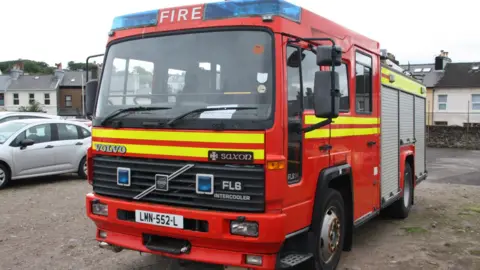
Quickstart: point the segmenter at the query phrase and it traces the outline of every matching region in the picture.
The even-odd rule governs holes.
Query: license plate
[[[183,216],[169,214],[152,212],[146,211],[136,210],[135,214],[135,218],[136,222],[141,223],[154,225],[159,226],[183,229],[184,224],[183,223]]]

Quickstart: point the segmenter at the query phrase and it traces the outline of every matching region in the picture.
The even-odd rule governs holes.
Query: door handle
[[[55,146],[51,145],[48,145],[44,148],[53,148]]]
[[[369,141],[368,140],[367,145],[370,147],[376,144],[376,141]]]
[[[82,142],[78,142],[74,145],[83,145],[83,143]]]

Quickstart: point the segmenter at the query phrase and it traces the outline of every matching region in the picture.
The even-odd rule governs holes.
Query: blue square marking
[[[131,172],[130,168],[124,168],[118,167],[117,170],[117,185],[122,186],[130,186],[131,184]]]
[[[201,194],[212,195],[214,192],[214,176],[210,174],[197,174],[196,177],[196,192],[197,194]]]

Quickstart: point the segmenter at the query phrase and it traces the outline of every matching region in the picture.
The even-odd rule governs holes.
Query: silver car
[[[81,178],[86,178],[87,169],[86,162],[86,153],[91,144],[91,133],[88,127],[82,123],[64,120],[46,119],[25,119],[21,120],[13,120],[0,124],[0,189],[6,186],[10,180],[14,180],[42,176],[54,175],[68,173],[77,173]]]
[[[0,112],[0,123],[2,123],[14,120],[25,119],[61,119],[59,116],[55,115],[51,115],[46,113],[34,112],[24,112],[6,111],[2,111],[4,112]]]

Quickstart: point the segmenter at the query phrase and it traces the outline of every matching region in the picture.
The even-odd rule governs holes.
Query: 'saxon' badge
[[[209,161],[214,162],[224,162],[243,163],[253,163],[254,161],[254,156],[253,152],[245,152],[223,151],[212,151],[212,150],[208,152],[208,157]]]

